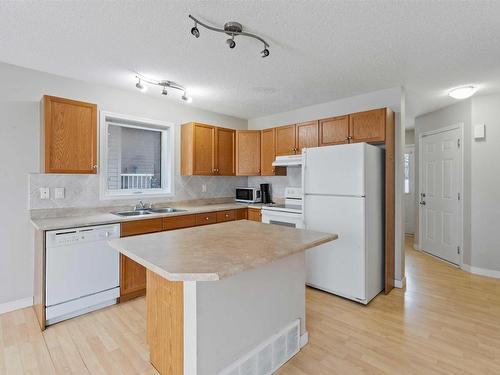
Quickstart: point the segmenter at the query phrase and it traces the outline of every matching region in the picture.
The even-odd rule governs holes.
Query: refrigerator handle
[[[307,149],[303,149],[302,154],[302,161],[301,176],[302,196],[302,201],[304,205],[305,197],[305,193],[306,189],[305,182],[305,171],[307,167]]]

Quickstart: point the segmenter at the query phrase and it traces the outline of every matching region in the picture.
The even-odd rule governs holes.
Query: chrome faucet
[[[147,203],[145,204],[142,200],[138,202],[140,203],[136,205],[135,204],[134,209],[135,211],[140,210],[144,210],[153,208],[151,203]]]

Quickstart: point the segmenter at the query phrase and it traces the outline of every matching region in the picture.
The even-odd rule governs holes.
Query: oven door
[[[262,209],[262,222],[264,223],[278,225],[295,228],[301,229],[305,228],[303,219],[303,215],[299,213],[295,213],[278,211]]]

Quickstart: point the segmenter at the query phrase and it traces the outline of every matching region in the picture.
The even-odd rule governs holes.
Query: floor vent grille
[[[297,318],[293,323],[258,346],[249,353],[218,374],[221,375],[268,375],[272,374],[276,371],[300,350],[300,322]]]

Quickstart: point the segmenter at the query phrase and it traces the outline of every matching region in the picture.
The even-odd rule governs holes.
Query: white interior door
[[[405,146],[404,157],[404,197],[405,219],[405,234],[415,234],[416,210],[415,190],[414,181],[414,153],[415,148],[412,144],[411,146]]]
[[[460,144],[461,130],[457,128],[430,135],[424,135],[421,140],[420,157],[421,164],[420,187],[420,200],[421,246],[423,250],[443,259],[458,265],[460,264],[460,220],[461,167],[461,159]]]

